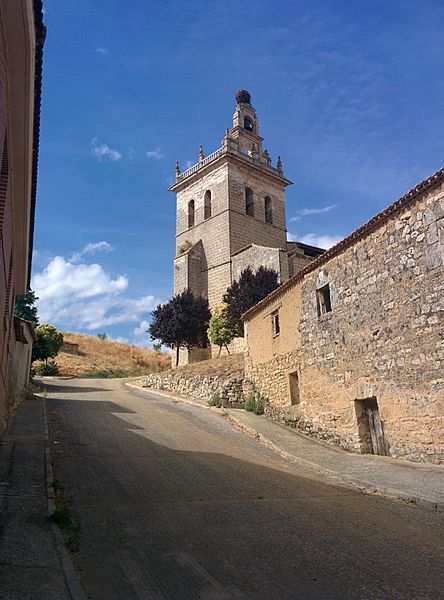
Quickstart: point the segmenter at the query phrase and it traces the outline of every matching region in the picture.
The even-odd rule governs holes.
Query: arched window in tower
[[[248,131],[253,132],[254,128],[253,122],[251,118],[249,116],[245,116],[244,119],[244,129],[246,129]]]
[[[272,201],[270,197],[266,196],[265,199],[265,222],[271,224],[273,224],[273,212]]]
[[[189,201],[188,206],[188,227],[190,228],[194,226],[195,222],[195,202],[193,199]]]
[[[207,219],[211,217],[211,192],[212,191],[208,190],[205,192],[204,201],[204,219]]]
[[[245,207],[246,213],[249,217],[250,216],[254,217],[254,201],[253,192],[249,187],[245,188]]]

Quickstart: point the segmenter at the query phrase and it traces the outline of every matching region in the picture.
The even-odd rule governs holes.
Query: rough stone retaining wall
[[[233,377],[226,379],[222,376],[188,375],[172,374],[167,376],[159,374],[152,374],[138,380],[139,384],[145,387],[166,391],[176,394],[186,396],[208,402],[213,398],[214,394],[218,393],[223,407],[240,407],[243,402],[242,377]]]

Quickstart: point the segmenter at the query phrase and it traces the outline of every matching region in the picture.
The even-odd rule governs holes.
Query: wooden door
[[[367,419],[369,427],[372,446],[373,450],[373,454],[382,455],[388,455],[388,445],[385,436],[383,424],[380,418],[377,402],[375,398],[369,398],[364,401],[364,409]]]

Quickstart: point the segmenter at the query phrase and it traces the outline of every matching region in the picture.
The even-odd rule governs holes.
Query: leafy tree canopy
[[[50,324],[40,324],[35,329],[37,340],[34,342],[32,352],[32,361],[39,360],[43,360],[47,362],[49,357],[54,359],[63,343],[63,334]]]
[[[33,290],[29,289],[25,294],[16,296],[14,314],[16,316],[32,322],[34,326],[38,324],[37,308],[34,303],[38,300]]]
[[[228,310],[227,304],[223,303],[213,309],[207,333],[210,341],[212,344],[219,346],[219,356],[222,348],[224,346],[229,354],[228,344],[234,339],[234,332],[229,323]]]
[[[189,289],[176,295],[166,303],[158,306],[152,313],[152,321],[149,327],[148,332],[152,340],[159,340],[164,345],[170,348],[176,348],[176,367],[178,364],[180,348],[205,347],[207,343],[207,329],[211,315],[208,304],[208,300],[201,297],[195,297]]]
[[[223,297],[223,301],[227,304],[227,311],[230,327],[232,328],[235,337],[243,337],[243,324],[240,316],[278,287],[278,274],[273,270],[262,266],[254,273],[249,266],[242,272],[238,280],[234,282],[227,290]]]

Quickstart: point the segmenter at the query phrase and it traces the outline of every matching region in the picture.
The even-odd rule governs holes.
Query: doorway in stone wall
[[[384,425],[380,418],[377,399],[374,397],[359,400],[355,400],[355,406],[358,428],[358,432],[361,443],[362,452],[379,455],[389,455],[389,448],[384,429]]]
[[[299,404],[300,400],[299,387],[299,381],[298,372],[296,371],[288,374],[289,379],[289,383],[290,399],[291,405]]]

